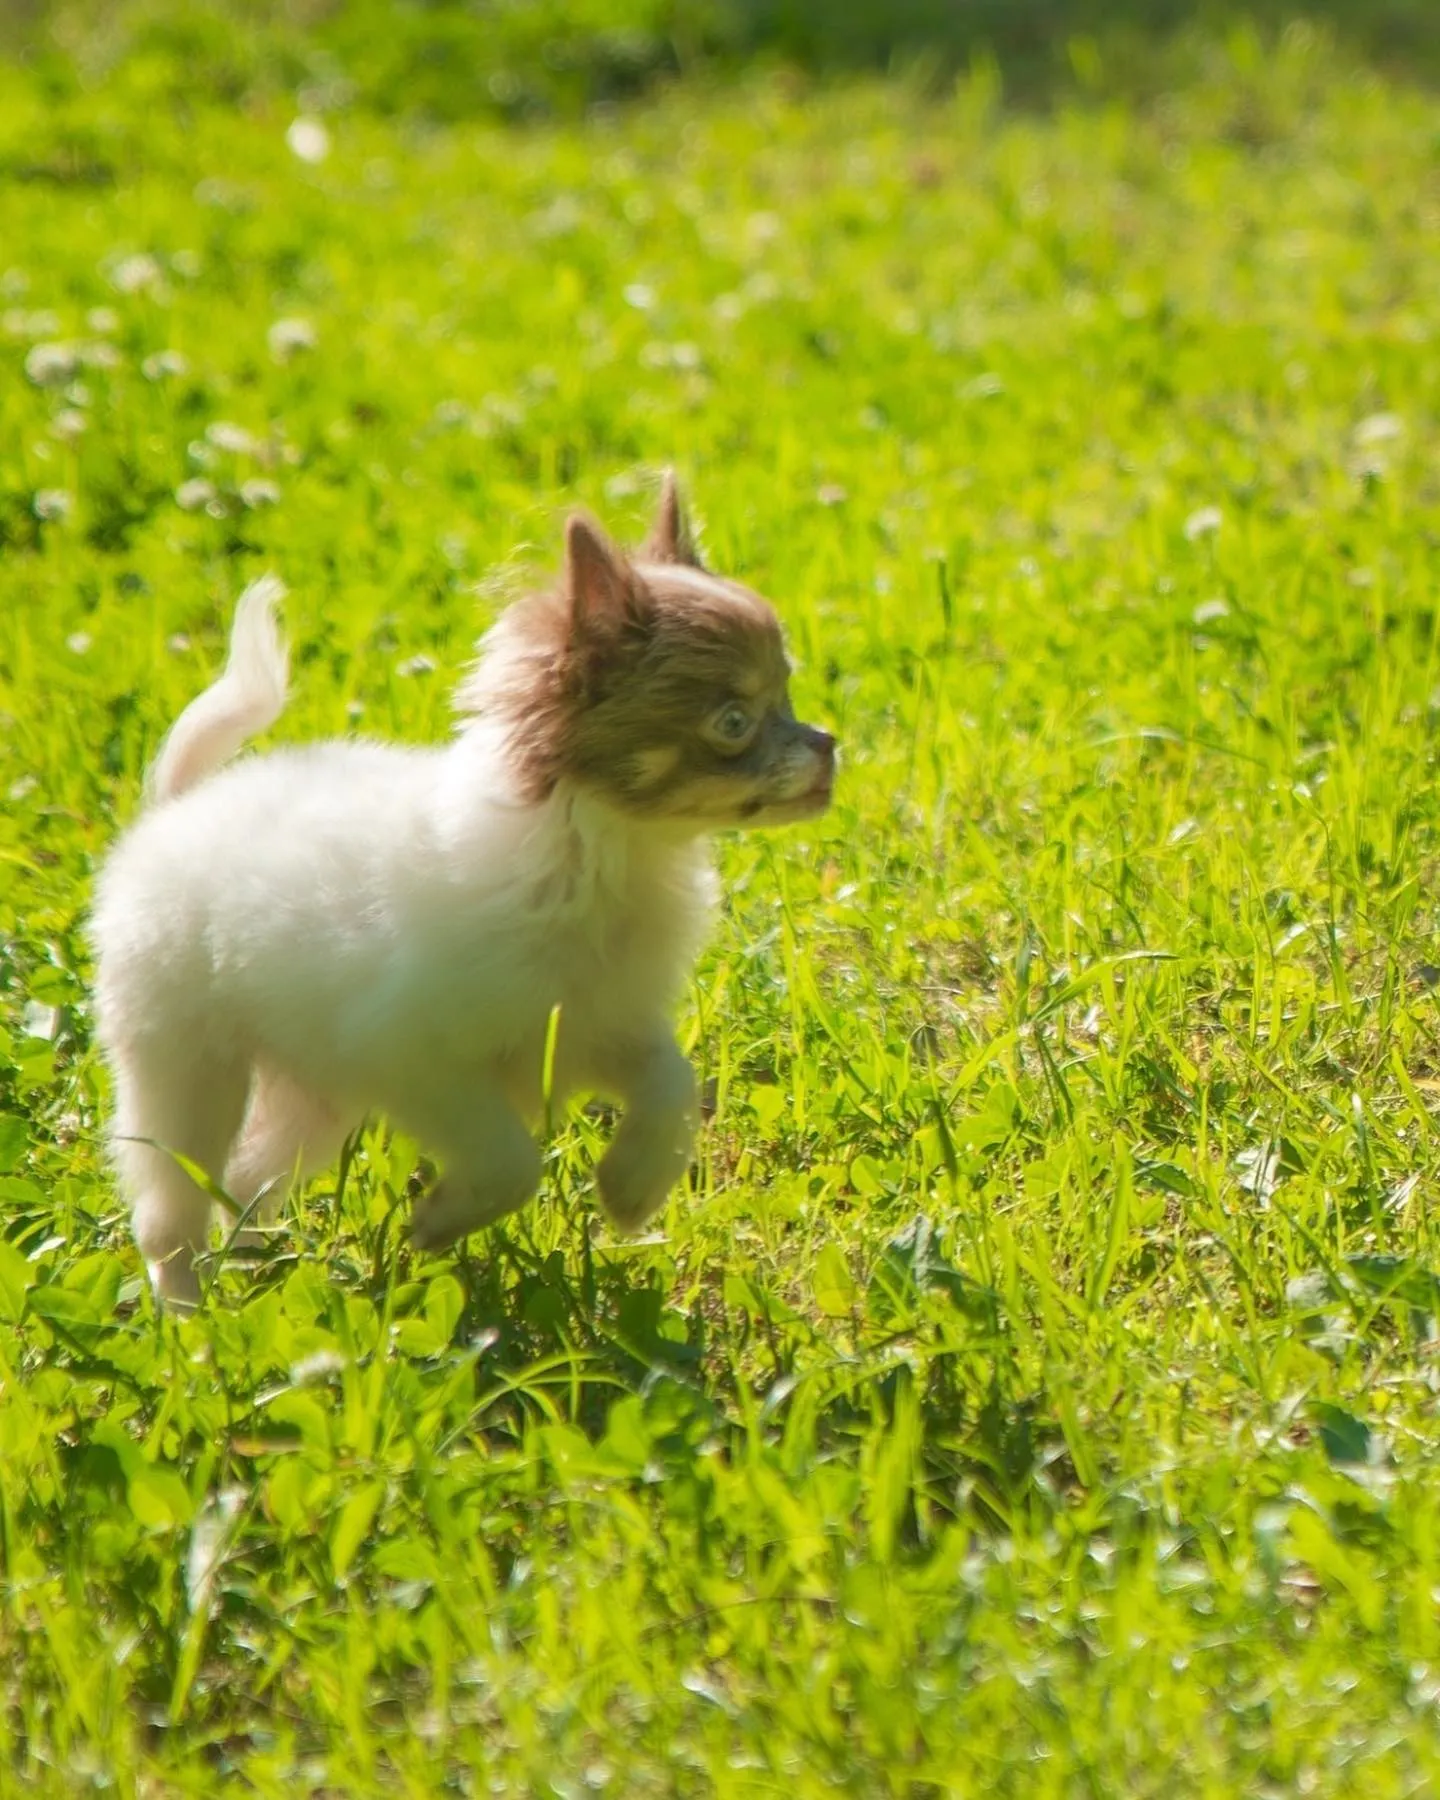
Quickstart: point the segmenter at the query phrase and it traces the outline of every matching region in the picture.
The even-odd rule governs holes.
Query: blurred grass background
[[[433,0],[56,0],[5,0],[0,7],[0,51],[23,60],[42,76],[57,98],[125,72],[129,81],[176,105],[202,96],[223,101],[309,86],[313,102],[335,101],[449,121],[489,113],[515,118],[554,116],[631,98],[677,77],[723,76],[760,59],[812,76],[843,71],[903,69],[939,84],[978,63],[994,65],[1010,99],[1043,104],[1059,93],[1103,87],[1110,92],[1158,92],[1182,79],[1199,51],[1241,30],[1274,36],[1299,17],[1335,36],[1340,48],[1398,77],[1433,82],[1440,73],[1440,37],[1433,0],[1247,0],[870,0]]]

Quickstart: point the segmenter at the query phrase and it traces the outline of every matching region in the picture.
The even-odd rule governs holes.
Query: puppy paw
[[[442,1251],[472,1232],[482,1229],[518,1208],[529,1196],[528,1192],[504,1194],[487,1193],[473,1184],[448,1176],[443,1178],[416,1203],[408,1231],[409,1240],[418,1250]]]
[[[612,1223],[623,1233],[635,1233],[662,1208],[673,1186],[683,1175],[691,1157],[688,1133],[683,1143],[625,1135],[623,1127],[595,1170],[600,1202]]]
[[[165,1310],[181,1315],[194,1312],[200,1303],[202,1290],[192,1253],[187,1249],[181,1249],[162,1260],[151,1261],[147,1266],[156,1299]]]

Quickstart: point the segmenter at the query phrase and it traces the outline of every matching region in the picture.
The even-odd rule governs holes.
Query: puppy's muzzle
[[[836,741],[832,735],[822,729],[797,722],[793,728],[798,741],[787,758],[788,772],[782,801],[791,804],[801,804],[816,812],[822,811],[829,803],[833,789],[837,757]]]

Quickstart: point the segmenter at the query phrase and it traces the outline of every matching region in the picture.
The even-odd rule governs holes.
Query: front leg
[[[698,1121],[698,1086],[693,1068],[669,1036],[621,1055],[612,1070],[613,1084],[625,1107],[623,1119],[596,1172],[600,1199],[612,1222],[622,1231],[635,1231],[662,1206],[670,1190],[689,1167]]]
[[[408,1235],[419,1249],[441,1250],[519,1208],[536,1192],[542,1173],[541,1153],[513,1107],[497,1089],[468,1087],[451,1092],[433,1091],[395,1108],[396,1121],[425,1147],[438,1153],[444,1165],[444,1175],[416,1206]]]

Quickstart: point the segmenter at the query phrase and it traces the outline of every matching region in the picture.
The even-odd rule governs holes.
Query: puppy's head
[[[702,568],[672,479],[667,477],[653,531],[633,561],[617,550],[593,521],[577,513],[567,523],[564,573],[558,590],[519,602],[503,616],[484,644],[481,663],[460,694],[461,709],[500,721],[523,792],[540,799],[564,779],[585,787],[629,814],[706,829],[780,823],[819,814],[830,803],[836,751],[830,734],[795,720],[788,696],[789,668],[775,614],[759,594]]]

